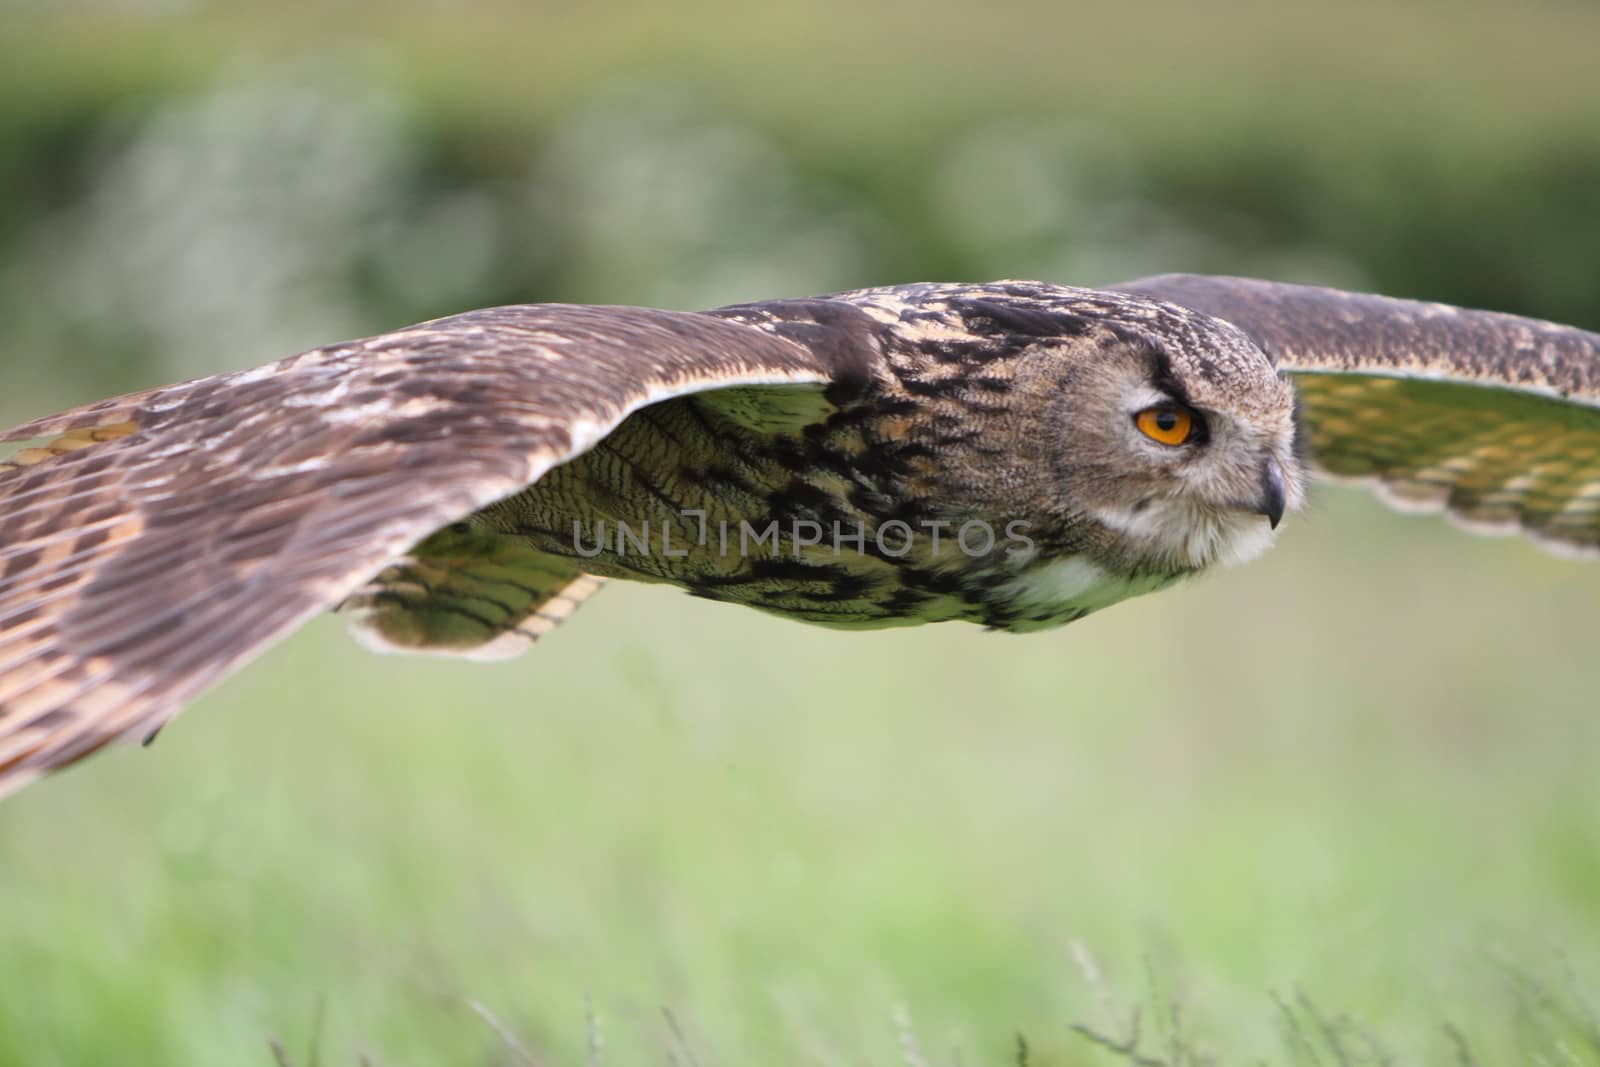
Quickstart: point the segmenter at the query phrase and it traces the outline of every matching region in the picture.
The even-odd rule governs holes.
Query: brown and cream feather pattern
[[[433,531],[536,480],[547,468],[588,448],[635,408],[666,396],[726,384],[819,383],[866,373],[866,347],[849,367],[838,354],[704,316],[622,308],[526,307],[475,312],[360,341],[314,350],[250,372],[218,376],[102,402],[16,427],[6,441],[55,436],[63,443],[19,454],[18,464],[0,473],[0,792],[123,736],[144,737],[202,688],[315,613],[335,606]]]
[[[1574,327],[1509,315],[1380,296],[1230,277],[1166,275],[1121,286],[1123,290],[1182,304],[1241,326],[1276,365],[1292,375],[1300,402],[1306,449],[1313,463],[1328,476],[1372,483],[1387,502],[1403,510],[1440,511],[1477,533],[1526,533],[1553,550],[1588,555],[1600,553],[1600,336]]]
[[[1289,432],[1287,370],[1300,396],[1300,445],[1324,471],[1379,481],[1390,498],[1585,551],[1600,548],[1600,336],[1509,316],[1238,279],[1167,276],[1099,292],[1031,282],[901,286],[686,314],[635,308],[540,305],[487,309],[301,354],[271,365],[103,401],[16,427],[0,439],[35,443],[0,464],[0,795],[117,739],[146,737],[192,697],[315,613],[343,605],[381,647],[495,656],[557,626],[607,575],[676,583],[694,593],[816,622],[856,628],[961,618],[1017,631],[1064,622],[1125,596],[1158,588],[1220,557],[1212,540],[1238,533],[1218,511],[1257,506],[1215,487],[1241,472],[1221,465],[1205,491],[1224,494],[1192,514],[1220,524],[1204,538],[1154,542],[1148,515],[1175,501],[1165,473],[1127,464],[1110,442],[1127,429],[1116,389],[1149,389],[1214,419],[1214,446],[1261,449]],[[896,522],[916,528],[1025,522],[1031,548],[941,553],[924,535],[904,554],[881,551],[874,536]],[[720,522],[784,530],[778,551],[727,553],[700,536]],[[600,524],[649,522],[675,539],[674,550],[641,553],[594,536]],[[863,531],[859,544],[794,543],[795,522]]]

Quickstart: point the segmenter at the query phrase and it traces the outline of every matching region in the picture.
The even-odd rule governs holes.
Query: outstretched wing
[[[1240,326],[1295,382],[1313,464],[1332,476],[1375,481],[1383,498],[1401,509],[1447,512],[1469,528],[1490,532],[1525,532],[1551,547],[1588,553],[1600,551],[1600,334],[1512,315],[1226,276],[1164,275],[1117,286],[1122,290],[1171,301]]]
[[[51,438],[0,467],[0,795],[121,737],[145,737],[195,694],[317,612],[335,606],[431,532],[537,480],[547,469],[591,447],[634,409],[673,396],[727,386],[863,383],[877,372],[877,340],[869,319],[839,304],[800,304],[773,313],[756,306],[721,316],[630,308],[547,305],[488,309],[309,352],[248,372],[216,376],[93,404],[0,433],[0,442]]]

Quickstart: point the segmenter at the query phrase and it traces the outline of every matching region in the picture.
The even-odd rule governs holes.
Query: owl
[[[1095,291],[1036,282],[901,285],[688,313],[628,307],[533,305],[485,309],[303,353],[263,367],[109,399],[20,425],[0,440],[33,443],[0,462],[0,795],[119,739],[148,739],[186,702],[321,610],[339,610],[374,648],[482,658],[509,656],[561,623],[609,577],[668,583],[700,596],[830,627],[865,629],[958,619],[1017,633],[1053,627],[1267,549],[1285,517],[1303,505],[1311,473],[1368,482],[1399,508],[1445,511],[1473,529],[1523,532],[1557,549],[1590,554],[1600,547],[1600,334],[1515,316],[1240,278],[1168,275]]]

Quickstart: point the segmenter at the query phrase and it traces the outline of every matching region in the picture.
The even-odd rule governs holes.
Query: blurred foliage
[[[1058,634],[1010,641],[955,627],[853,637],[798,627],[650,589],[611,588],[535,654],[507,669],[367,658],[322,623],[207,699],[147,753],[106,756],[0,807],[0,1063],[265,1063],[268,1034],[336,1063],[520,1062],[469,1005],[478,1001],[552,1063],[604,1062],[1015,1063],[1021,1029],[1032,1065],[1128,1062],[1068,1027],[1127,1046],[1129,1005],[1146,1000],[1144,1056],[1208,1050],[1220,1062],[1365,1063],[1338,1035],[1370,1036],[1403,1063],[1600,1062],[1585,984],[1600,980],[1600,836],[1592,572],[1517,544],[1474,542],[1337,495],[1290,525],[1283,548],[1246,571],[1127,605]],[[1091,285],[1169,269],[1244,273],[1505,309],[1600,328],[1600,7],[1574,1],[1121,5],[671,4],[201,2],[197,0],[10,0],[0,13],[0,421],[489,303],[566,299],[692,307],[914,279],[1028,277]]]
[[[816,4],[804,25],[768,25],[778,15],[706,8],[706,39],[679,22],[646,45],[635,40],[654,15],[622,5],[575,13],[534,5],[399,9],[362,24],[358,8],[150,7],[126,3],[81,20],[20,12],[0,57],[0,302],[10,342],[104,384],[250,364],[314,343],[482,304],[563,298],[690,307],[912,279],[1021,276],[1092,285],[1167,269],[1243,273],[1361,287],[1600,325],[1600,137],[1592,68],[1555,109],[1531,79],[1563,64],[1573,29],[1600,41],[1600,19],[1586,6],[1440,8],[1402,65],[1321,82],[1282,68],[1320,32],[1342,33],[1367,65],[1375,43],[1428,11],[1354,8],[1329,28],[1243,4],[1201,26],[1179,5],[1151,9],[1126,48],[1096,46],[1129,31],[1102,11],[1017,6],[1008,35],[971,11],[907,28],[886,4],[853,13]],[[1453,42],[1468,62],[1492,54],[1496,65],[1466,75],[1427,51]],[[860,66],[872,43],[901,50],[870,86]],[[273,47],[321,14],[331,20],[292,50]],[[625,47],[641,49],[625,67],[583,63]],[[1432,82],[1460,89],[1460,102],[1418,96]],[[801,86],[789,81],[829,44],[836,47]],[[1052,67],[1028,68],[1046,44],[1060,56]],[[1250,40],[1252,69],[1226,69]],[[479,69],[461,70],[469,47],[485,51]],[[1385,81],[1415,81],[1378,103]],[[1197,34],[1185,52],[1171,38],[1188,28]],[[1161,105],[1129,110],[1127,95]]]

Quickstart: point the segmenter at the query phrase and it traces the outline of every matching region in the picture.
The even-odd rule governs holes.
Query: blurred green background
[[[530,655],[502,667],[370,657],[323,619],[202,700],[149,751],[115,751],[0,806],[0,1064],[269,1064],[275,1037],[295,1064],[843,1064],[1600,1063],[1600,1032],[1587,990],[1600,980],[1600,663],[1594,655],[1600,570],[1386,512],[1357,492],[1326,489],[1265,561],[1044,635],[1016,639],[955,626],[865,635],[820,631],[654,589],[612,586]],[[1249,273],[1504,309],[1600,328],[1600,10],[1579,0],[1145,4],[511,4],[15,0],[0,11],[0,424],[152,383],[254,364],[308,347],[482,304],[559,299],[691,307],[908,280],[1030,277],[1093,285],[1166,270]],[[1141,1009],[1140,1051],[1113,1053],[1073,1027],[1121,1042]]]

